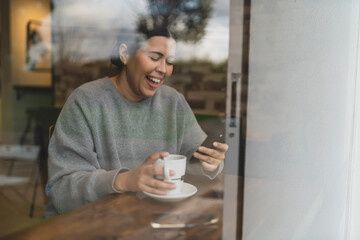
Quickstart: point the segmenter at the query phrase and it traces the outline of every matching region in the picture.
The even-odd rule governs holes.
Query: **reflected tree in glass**
[[[159,28],[168,27],[174,36],[178,41],[191,42],[195,43],[202,39],[205,34],[205,29],[212,12],[213,0],[185,0],[181,1],[165,0],[148,0],[149,12],[148,14],[141,14],[137,23],[137,30],[142,33],[146,33],[155,28]]]

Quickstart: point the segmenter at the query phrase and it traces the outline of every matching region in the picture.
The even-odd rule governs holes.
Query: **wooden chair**
[[[39,155],[37,176],[36,176],[31,205],[30,210],[30,217],[32,217],[35,206],[36,199],[37,193],[37,189],[40,183],[43,191],[43,196],[46,204],[48,200],[45,191],[45,187],[47,183],[48,177],[47,161],[48,155],[48,148],[49,140],[52,134],[54,128],[54,124],[56,121],[59,114],[60,114],[61,108],[47,107],[43,107],[39,108],[32,108],[27,110],[28,120],[27,125],[24,131],[20,142],[23,143],[27,141],[27,135],[30,131],[32,125],[35,125],[34,129],[34,140],[36,145],[40,146],[40,151]]]

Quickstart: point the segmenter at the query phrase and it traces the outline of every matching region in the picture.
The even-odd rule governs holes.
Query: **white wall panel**
[[[354,32],[359,23],[352,6],[359,1],[343,0],[297,0],[293,1],[277,0],[252,1],[251,18],[248,120],[246,155],[243,239],[287,239],[327,240],[336,239],[345,239],[347,235],[349,169],[351,169],[352,134],[354,125],[355,84],[356,56],[354,52],[357,42]]]

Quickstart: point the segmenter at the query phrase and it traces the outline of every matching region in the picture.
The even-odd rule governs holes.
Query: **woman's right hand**
[[[116,177],[114,182],[114,186],[116,190],[123,191],[130,191],[135,192],[140,191],[144,191],[155,194],[162,195],[166,195],[165,189],[175,189],[175,184],[167,182],[153,178],[153,175],[164,175],[163,168],[157,166],[153,166],[156,160],[162,157],[166,157],[170,154],[167,152],[159,152],[150,155],[145,162],[136,168],[124,173],[119,173]],[[175,174],[174,170],[170,170],[170,174],[171,176]]]

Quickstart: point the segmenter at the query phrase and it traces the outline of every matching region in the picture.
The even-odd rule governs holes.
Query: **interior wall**
[[[11,68],[12,72],[12,79],[13,85],[47,87],[51,87],[51,75],[50,70],[46,72],[27,71],[25,68],[26,58],[26,27],[29,20],[47,21],[51,25],[50,10],[50,0],[10,0],[10,7],[11,39],[13,40],[11,46],[12,64]]]
[[[0,58],[0,134],[2,131],[2,103],[1,94],[2,78],[2,68],[1,59],[2,61],[1,57]],[[0,16],[0,18],[0,56],[1,56],[1,25],[2,21]],[[1,8],[1,3],[0,6]],[[0,14],[1,15],[1,11]]]
[[[9,11],[10,5],[9,0],[0,1],[0,6],[1,28],[1,64],[2,64],[1,69],[1,109],[2,113],[1,118],[2,126],[0,138],[1,143],[6,139],[10,138],[8,131],[13,126],[12,121],[13,117],[12,116],[13,113],[12,108],[12,95],[11,70],[11,62],[10,47],[11,43],[10,38],[10,16]]]
[[[26,25],[29,19],[41,20],[48,17],[50,10],[50,1],[46,0],[33,0],[29,1],[21,0],[2,0],[0,9],[1,13],[1,68],[1,124],[0,141],[3,143],[19,143],[20,136],[24,130],[27,123],[27,117],[26,110],[30,108],[37,108],[43,106],[52,106],[53,102],[53,93],[50,88],[48,91],[28,91],[24,92],[21,98],[17,98],[17,93],[13,86],[49,87],[51,83],[51,72],[28,72],[25,70],[26,54]],[[32,139],[33,129],[30,129],[29,138]]]
[[[347,233],[349,168],[351,170],[351,139],[353,128],[354,99],[356,56],[353,52],[357,43],[357,37],[352,33],[358,27],[358,14],[354,15],[353,4],[356,0],[318,0],[288,1],[278,0],[270,1],[252,1],[251,16],[248,121],[246,153],[244,216],[243,233],[244,239],[344,239]]]

